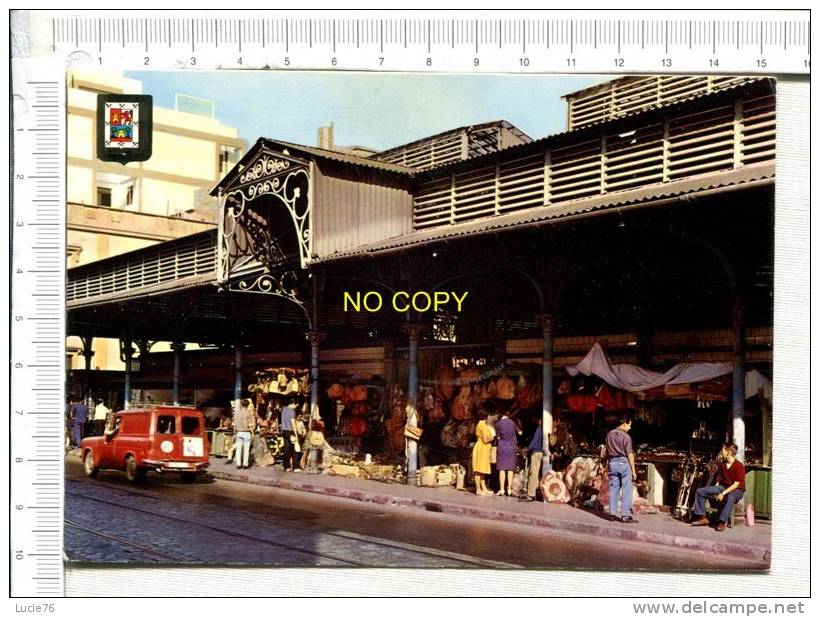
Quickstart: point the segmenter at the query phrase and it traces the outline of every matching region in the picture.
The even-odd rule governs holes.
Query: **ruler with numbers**
[[[256,67],[342,70],[574,72],[638,72],[809,73],[810,27],[808,12],[658,12],[631,19],[631,12],[593,13],[585,11],[513,12],[501,20],[492,14],[470,17],[470,13],[432,13],[427,17],[401,17],[402,13],[386,12],[351,18],[340,12],[304,12],[292,17],[210,14],[196,11],[158,18],[155,13],[119,19],[107,13],[52,17],[41,24],[39,45],[55,53],[83,53],[89,63],[119,66],[126,60],[131,68],[241,68]]]
[[[810,24],[808,11],[689,12],[685,11],[619,12],[556,11],[487,13],[455,12],[223,12],[101,12],[34,12],[12,14],[13,140],[11,384],[11,549],[12,595],[51,597],[63,593],[62,532],[62,481],[64,449],[65,320],[64,315],[65,239],[65,197],[63,172],[65,159],[65,66],[75,63],[118,70],[159,69],[245,69],[249,68],[439,72],[594,73],[732,73],[743,74],[810,73]]]
[[[51,79],[48,70],[27,70],[14,80],[13,164],[11,169],[14,195],[11,210],[12,243],[11,414],[12,434],[9,453],[11,469],[10,502],[12,586],[12,595],[56,596],[62,594],[62,479],[65,442],[64,399],[64,269],[65,265],[64,212],[64,78],[58,75]]]

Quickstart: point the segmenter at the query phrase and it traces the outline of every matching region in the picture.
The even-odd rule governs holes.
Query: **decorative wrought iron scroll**
[[[270,210],[254,202],[261,196],[270,196],[278,204],[284,207],[290,217],[296,237],[301,267],[305,268],[310,252],[310,179],[307,163],[284,157],[275,153],[263,150],[256,160],[240,174],[236,185],[228,188],[222,198],[222,210],[220,224],[220,280],[227,281],[234,275],[259,263],[270,273],[284,263],[287,258],[278,240],[285,230],[274,228]]]
[[[303,270],[310,253],[310,177],[307,162],[262,149],[257,158],[240,173],[235,184],[229,185],[221,197],[218,254],[219,281],[230,291],[278,296],[297,304],[308,317],[304,302],[298,295],[300,284],[299,268],[293,269],[290,255],[285,253],[279,239],[290,232],[277,224],[271,208],[284,207],[292,222],[299,252],[300,265]],[[263,196],[272,197],[274,204],[256,201]]]

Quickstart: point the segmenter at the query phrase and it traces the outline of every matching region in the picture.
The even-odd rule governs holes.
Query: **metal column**
[[[743,304],[739,301],[735,301],[733,308],[732,320],[733,324],[733,365],[732,398],[732,432],[733,440],[738,448],[737,457],[741,462],[745,462],[745,424],[744,420],[745,398],[745,312]]]
[[[420,326],[411,324],[408,328],[409,340],[409,367],[406,414],[408,426],[414,427],[418,426],[417,406],[418,396],[418,339]],[[417,481],[417,469],[418,465],[417,454],[417,448],[418,444],[416,440],[407,438],[406,443],[407,471],[407,483],[414,486]]]
[[[91,383],[91,365],[94,354],[93,347],[93,343],[94,337],[90,336],[83,336],[81,338],[83,346],[82,354],[85,362],[84,385],[85,393],[84,391],[84,397],[87,401],[90,393]]]
[[[320,295],[318,275],[314,273],[312,277],[312,298],[310,320],[310,329],[308,336],[311,348],[311,381],[310,404],[310,414],[311,420],[320,418],[319,407],[319,355],[320,345],[323,335],[318,331],[319,323],[319,305]]]
[[[234,366],[235,370],[234,393],[234,412],[238,417],[241,407],[242,385],[242,349],[241,342],[237,342],[235,345],[235,359]]]
[[[322,334],[312,329],[308,335],[311,348],[311,380],[310,403],[310,411],[311,419],[317,419],[320,417],[319,408],[319,355],[320,343],[322,339]]]
[[[175,342],[170,346],[174,353],[173,368],[173,405],[177,407],[180,403],[180,386],[181,364],[182,353],[185,349],[185,344],[183,343]]]
[[[131,369],[133,354],[133,348],[131,340],[129,339],[121,341],[122,349],[122,358],[125,364],[124,387],[123,396],[124,394],[124,409],[128,410],[130,406],[131,390]]]
[[[550,459],[549,436],[553,430],[553,337],[554,317],[549,314],[541,314],[538,319],[542,327],[543,346],[542,369],[542,449],[543,453],[542,464],[542,474],[548,473],[552,468]]]

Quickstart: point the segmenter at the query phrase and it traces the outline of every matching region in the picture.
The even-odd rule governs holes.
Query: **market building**
[[[634,443],[641,444],[651,503],[673,507],[689,461],[732,438],[748,463],[770,463],[776,84],[767,78],[669,76],[620,78],[567,96],[568,131],[535,140],[504,120],[456,129],[367,156],[260,138],[211,190],[219,202],[218,227],[70,269],[67,293],[69,335],[122,339],[127,371],[95,386],[120,392],[126,405],[168,391],[172,402],[220,408],[251,394],[265,407],[278,386],[266,385],[288,369],[311,377],[301,392],[313,413],[327,420],[337,444],[408,458],[407,476],[415,477],[418,449],[444,463],[464,459],[476,409],[514,407],[528,431],[540,417],[546,432],[556,434],[553,454],[591,453],[620,410],[637,410]],[[627,383],[612,364],[630,365],[643,379]],[[154,341],[171,341],[173,352],[151,353]],[[381,308],[344,301],[384,297]],[[404,429],[424,427],[423,440],[406,439]],[[73,371],[72,379],[88,380],[83,371]]]

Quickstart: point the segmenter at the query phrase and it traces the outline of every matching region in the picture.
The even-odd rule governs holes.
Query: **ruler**
[[[483,72],[492,71],[585,73],[632,72],[809,73],[810,25],[808,11],[651,12],[624,19],[631,12],[550,11],[505,13],[501,20],[492,13],[476,18],[469,12],[426,12],[423,17],[401,18],[407,13],[384,11],[350,19],[350,13],[304,11],[293,17],[259,16],[259,12],[229,16],[199,12],[175,12],[168,17],[157,17],[155,13],[130,14],[122,20],[103,13],[47,18],[39,30],[39,45],[58,54],[80,53],[88,63],[121,68],[124,60],[131,69],[172,68],[257,68],[450,72]]]
[[[182,69],[186,70],[268,68],[287,70],[346,70],[480,73],[484,72],[547,73],[671,73],[810,74],[810,24],[808,11],[620,12],[557,11],[489,13],[459,12],[252,12],[233,14],[206,11],[158,12],[98,12],[33,12],[12,14],[12,71],[14,100],[12,192],[11,448],[11,595],[54,597],[63,594],[62,547],[62,482],[64,451],[65,320],[64,316],[65,236],[64,162],[65,158],[65,114],[64,69],[70,62],[118,70]]]
[[[11,381],[10,503],[12,596],[56,596],[62,594],[62,485],[64,452],[64,386],[65,366],[64,281],[65,253],[64,224],[65,210],[64,187],[64,76],[42,65],[40,70],[23,70],[18,64],[14,77],[13,164],[11,170],[13,197],[11,209],[12,246],[11,349]]]

